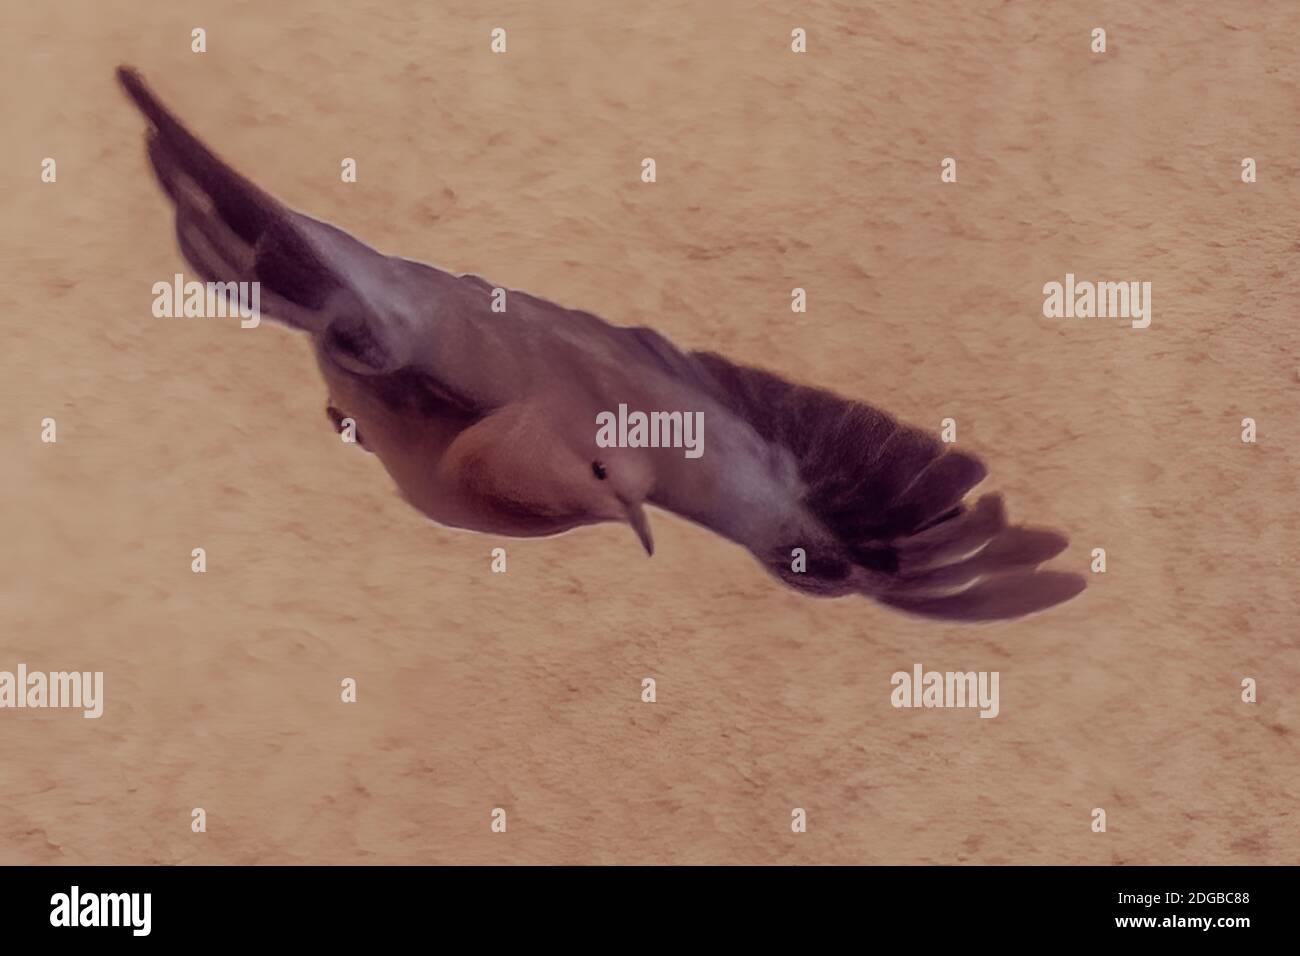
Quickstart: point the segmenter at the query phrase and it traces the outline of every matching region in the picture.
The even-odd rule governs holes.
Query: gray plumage
[[[548,535],[601,521],[626,521],[653,553],[646,503],[677,513],[749,549],[777,578],[806,593],[830,596],[858,593],[905,611],[937,618],[980,620],[1016,617],[1065,601],[1083,589],[1082,577],[1036,568],[1068,543],[1059,533],[1009,526],[999,496],[963,501],[986,474],[982,462],[869,406],[704,352],[685,352],[649,328],[624,328],[521,292],[508,291],[506,312],[491,311],[493,285],[474,275],[453,275],[420,263],[381,254],[334,227],[288,209],[224,164],[163,107],[134,70],[119,68],[118,80],[151,124],[147,152],[159,181],[175,205],[177,238],[186,260],[208,281],[259,281],[264,313],[311,335],[334,419],[353,418],[363,445],[378,456],[409,503],[441,523],[495,534]],[[705,455],[689,460],[676,448],[598,448],[596,415],[624,404],[633,409],[701,411],[708,431]],[[795,570],[795,548],[806,553],[806,569]]]

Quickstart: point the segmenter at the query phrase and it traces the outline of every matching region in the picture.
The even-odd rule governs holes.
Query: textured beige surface
[[[0,455],[4,476],[0,667],[105,670],[107,705],[98,722],[63,711],[0,711],[0,862],[848,862],[1115,863],[1298,862],[1297,595],[1299,380],[1296,257],[1300,7],[1291,2],[862,4],[697,3],[87,2],[9,5],[2,39]],[[664,514],[653,515],[659,552],[648,561],[626,528],[592,529],[549,540],[510,542],[432,527],[398,500],[378,463],[337,441],[306,345],[279,328],[152,319],[150,285],[182,269],[165,202],[146,169],[140,121],[112,82],[116,63],[130,61],[201,135],[266,189],[386,250],[471,272],[874,402],[919,425],[956,417],[962,446],[986,456],[1015,517],[1064,528],[1074,539],[1060,564],[1085,568],[1092,547],[1107,548],[1110,570],[1071,604],[1031,619],[989,626],[935,626],[854,599],[821,603],[782,589],[737,548]],[[1065,275],[1154,282],[1152,328],[1041,318],[1041,285]],[[1001,671],[1002,715],[892,709],[888,676],[912,666]],[[509,29],[509,54],[488,53],[490,27]],[[1238,702],[1241,677],[1260,679],[1259,704]],[[508,547],[509,573],[489,574],[489,549]],[[941,157],[958,157],[959,183],[938,183]],[[809,30],[809,54],[788,53],[791,27]],[[1090,54],[1088,31],[1106,26],[1111,52]],[[360,183],[339,183],[341,157],[358,158]],[[657,158],[659,183],[638,183],[641,157]],[[209,53],[189,53],[190,27],[207,28]],[[342,677],[359,680],[359,704],[338,702]],[[642,677],[658,678],[659,703],[639,703]],[[57,445],[37,441],[42,417],[58,419]],[[1258,159],[1259,183],[1239,182],[1241,157]],[[793,286],[808,288],[809,313],[789,312]],[[789,833],[793,806],[808,809],[809,833]],[[1238,440],[1243,416],[1259,421],[1258,445]],[[58,159],[58,184],[38,181],[42,157]],[[510,812],[505,836],[488,832],[494,806]],[[207,548],[208,574],[190,573],[190,549]],[[1091,808],[1108,810],[1109,833],[1089,832]],[[190,833],[190,808],[207,809],[208,833]]]

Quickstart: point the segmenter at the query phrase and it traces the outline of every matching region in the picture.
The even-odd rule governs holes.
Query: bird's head
[[[593,512],[609,520],[625,522],[631,526],[649,555],[653,555],[654,545],[644,505],[653,487],[653,472],[648,457],[633,450],[614,448],[598,448],[584,463],[585,474],[580,476],[594,505]]]

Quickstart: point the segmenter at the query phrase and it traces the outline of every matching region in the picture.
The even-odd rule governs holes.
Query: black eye
[[[605,480],[607,476],[607,473],[605,468],[600,461],[593,461],[592,466],[592,471],[596,478],[600,480]]]

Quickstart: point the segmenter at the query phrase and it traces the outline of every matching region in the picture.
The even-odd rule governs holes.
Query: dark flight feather
[[[815,593],[842,594],[846,578],[845,560],[866,572],[859,590],[893,607],[919,615],[953,620],[986,620],[1016,617],[1065,601],[1083,589],[1083,579],[1075,575],[1031,570],[1066,547],[1068,540],[1055,532],[1008,526],[1000,496],[984,496],[972,507],[963,502],[968,492],[983,480],[987,471],[980,460],[863,403],[847,400],[827,390],[794,384],[764,370],[739,365],[715,353],[696,352],[691,355],[711,376],[713,397],[746,422],[765,440],[786,447],[795,458],[804,487],[803,504],[841,546],[843,558],[818,555],[805,574],[779,573],[788,584]]]
[[[187,260],[208,282],[258,281],[262,286],[262,302],[267,312],[291,325],[308,328],[324,319],[307,315],[322,309],[330,298],[349,286],[306,234],[307,218],[288,209],[219,159],[160,102],[135,70],[121,66],[116,73],[120,84],[153,127],[148,137],[148,157],[159,183],[176,206],[176,235]]]

